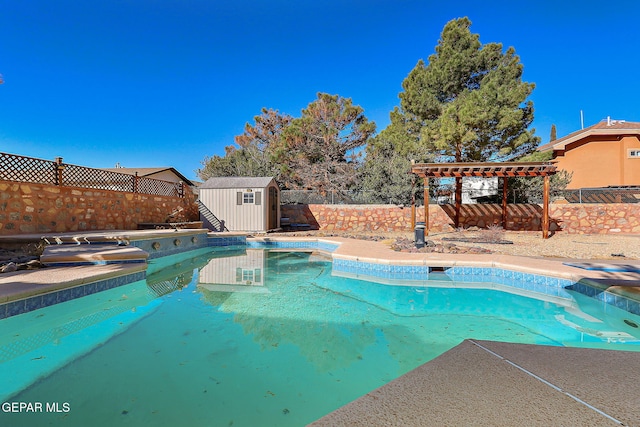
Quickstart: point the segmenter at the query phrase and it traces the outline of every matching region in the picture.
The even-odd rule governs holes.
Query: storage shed
[[[211,225],[206,211],[208,210],[219,220],[224,222],[224,226],[230,231],[248,231],[252,232],[273,230],[280,227],[280,197],[278,185],[272,177],[213,177],[199,187],[199,195],[201,216],[206,225],[210,225],[210,229],[217,229],[216,224]]]

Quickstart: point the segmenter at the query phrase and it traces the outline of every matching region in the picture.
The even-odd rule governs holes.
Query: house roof
[[[543,152],[552,150],[557,151],[562,151],[569,144],[584,138],[595,135],[640,135],[640,122],[629,122],[622,120],[614,120],[606,119],[596,124],[572,133],[568,135],[538,147],[537,151]]]
[[[203,189],[218,189],[241,188],[265,188],[275,179],[272,177],[214,177],[209,179],[198,188]]]
[[[121,173],[133,175],[137,173],[139,177],[147,177],[147,176],[166,171],[170,171],[180,178],[181,181],[188,185],[194,185],[192,181],[187,178],[174,168],[172,167],[166,167],[144,168],[132,168],[121,167],[117,168],[101,168],[104,170]]]

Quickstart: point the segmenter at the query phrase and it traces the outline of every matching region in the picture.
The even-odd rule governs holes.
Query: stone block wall
[[[640,234],[640,204],[555,204],[550,206],[550,216],[558,221],[560,229],[565,230],[570,233],[589,234]]]
[[[194,194],[187,189],[183,198],[153,195],[40,184],[0,181],[0,235],[122,229],[127,230],[136,229],[139,222],[165,222],[170,218],[170,222],[197,221],[199,217]]]
[[[392,205],[311,205],[282,205],[281,212],[283,217],[289,217],[291,223],[310,224],[312,228],[326,231],[367,232],[411,232],[411,208]],[[576,234],[640,234],[640,204],[550,204],[550,230]],[[507,230],[528,231],[541,231],[542,206],[533,204],[513,204],[507,206]],[[501,205],[479,204],[475,205],[463,205],[460,214],[460,225],[464,227],[476,226],[481,228],[501,223],[502,210]],[[440,232],[453,230],[455,212],[453,205],[429,205],[429,227],[431,231]],[[416,221],[422,221],[424,217],[423,207],[417,207],[416,212]]]
[[[0,181],[0,235],[122,229],[136,229],[139,222],[167,222],[171,214],[170,222],[197,221],[199,216],[194,194],[188,190],[183,198],[49,185]],[[281,205],[281,216],[290,218],[291,223],[310,224],[312,228],[327,231],[366,232],[411,232],[411,208],[392,205],[311,205]],[[550,229],[568,233],[591,234],[640,234],[640,204],[551,204],[550,209]],[[538,205],[524,205],[514,204],[508,206],[507,230],[537,231],[541,229],[542,208]],[[480,204],[462,206],[460,218],[461,225],[465,227],[476,226],[483,228],[501,221],[501,205]],[[429,229],[435,232],[452,231],[454,222],[454,207],[450,205],[429,205]],[[419,206],[416,210],[416,221],[421,221],[424,216],[424,209]]]

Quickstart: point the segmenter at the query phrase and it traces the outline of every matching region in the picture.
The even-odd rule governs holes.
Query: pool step
[[[63,244],[46,246],[39,260],[47,266],[96,265],[136,263],[145,263],[150,255],[147,252],[139,248],[132,246],[119,246],[112,244],[74,245]]]

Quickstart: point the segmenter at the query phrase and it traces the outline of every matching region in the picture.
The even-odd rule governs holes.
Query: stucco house
[[[217,219],[224,222],[224,226],[230,231],[265,232],[280,227],[280,191],[278,185],[272,177],[214,177],[209,179],[199,187],[199,203],[201,203],[201,214],[206,225],[212,229],[219,229],[215,224],[208,224],[207,210],[211,212]]]
[[[630,122],[622,120],[613,120],[609,118],[596,124],[572,133],[564,137],[555,140],[538,148],[540,152],[553,151],[553,161],[559,170],[564,170],[572,173],[572,179],[567,189],[591,188],[617,186],[640,186],[640,122]]]

